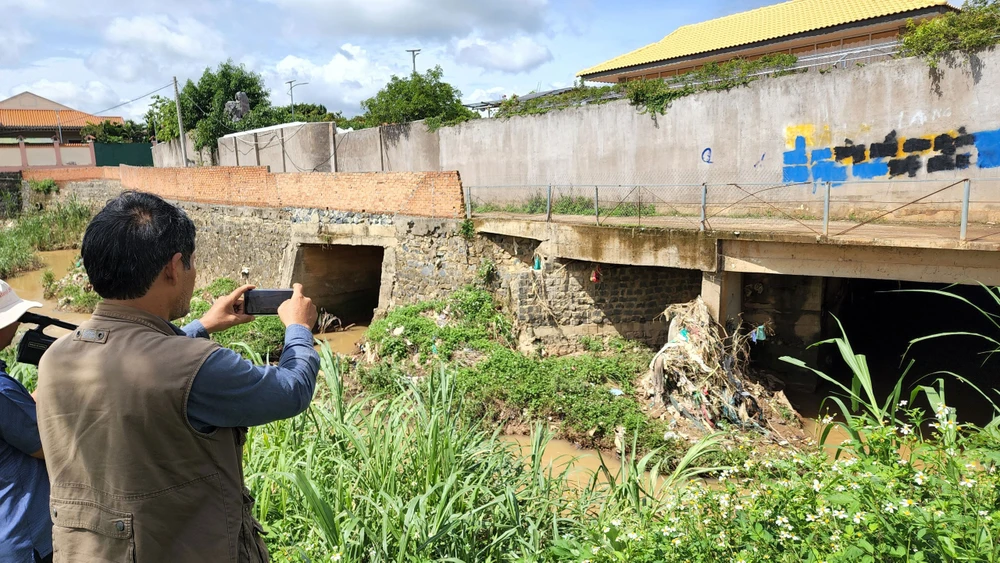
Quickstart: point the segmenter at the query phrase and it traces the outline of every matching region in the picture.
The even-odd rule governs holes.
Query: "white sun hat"
[[[0,280],[0,329],[4,328],[19,320],[24,313],[30,309],[43,307],[41,303],[21,299],[5,281]]]

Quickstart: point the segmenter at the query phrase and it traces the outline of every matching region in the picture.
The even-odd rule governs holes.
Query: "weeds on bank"
[[[541,194],[537,194],[520,203],[496,204],[487,202],[473,203],[473,212],[478,213],[501,212],[515,214],[546,214],[548,205],[547,197]],[[584,196],[574,196],[565,195],[552,198],[552,215],[595,215],[593,198]],[[640,204],[636,202],[622,202],[614,205],[600,205],[600,216],[605,217],[617,217],[654,216],[659,215],[654,204]]]
[[[57,203],[44,210],[25,213],[12,220],[6,227],[0,228],[0,279],[9,277],[17,273],[37,268],[39,263],[35,252],[77,247],[93,212],[90,207],[72,199],[65,202]]]

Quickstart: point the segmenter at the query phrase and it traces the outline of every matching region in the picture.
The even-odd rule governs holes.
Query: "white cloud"
[[[519,36],[512,39],[497,41],[492,41],[480,38],[469,38],[458,41],[456,45],[457,52],[455,57],[457,62],[489,70],[511,73],[516,73],[530,71],[553,59],[553,55],[547,47],[526,36]]]
[[[260,0],[290,11],[294,27],[308,27],[328,33],[370,36],[444,38],[463,37],[477,29],[501,34],[519,31],[537,32],[542,29],[549,6],[548,0]]]
[[[121,99],[112,88],[102,82],[95,80],[83,83],[72,81],[52,81],[45,78],[34,82],[21,84],[9,88],[8,94],[13,95],[25,91],[29,91],[33,93],[66,105],[74,109],[87,112],[96,112],[120,103]]]
[[[372,59],[367,51],[355,45],[348,43],[341,46],[338,52],[326,62],[317,63],[309,59],[291,55],[287,56],[272,67],[260,69],[272,90],[272,102],[279,105],[287,105],[289,101],[284,82],[293,79],[309,82],[309,84],[295,90],[296,96],[301,100],[317,101],[326,105],[331,110],[355,110],[361,101],[371,96],[387,83],[393,73],[390,67]]]
[[[118,80],[132,82],[157,77],[157,82],[175,74],[185,75],[197,73],[201,68],[225,60],[225,44],[221,33],[192,18],[186,17],[175,19],[164,16],[137,16],[129,18],[113,18],[103,31],[106,47],[93,51],[87,61],[88,66],[95,71],[105,73]]]
[[[16,26],[6,24],[0,27],[0,37],[2,37],[3,46],[0,50],[0,65],[13,65],[18,63],[24,51],[24,48],[30,46],[34,41],[33,36]]]
[[[470,94],[463,97],[463,103],[469,104],[486,101],[494,101],[501,100],[505,96],[509,97],[516,92],[509,88],[499,86],[485,89],[481,88],[477,89]]]

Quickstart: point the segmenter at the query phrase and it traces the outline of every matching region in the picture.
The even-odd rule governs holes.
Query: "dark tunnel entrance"
[[[304,293],[312,298],[318,308],[339,318],[344,326],[351,324],[366,325],[370,322],[379,303],[383,261],[385,248],[378,246],[323,245],[303,245],[298,250],[291,280],[302,284]]]
[[[851,381],[851,372],[834,344],[808,349],[809,344],[841,336],[837,321],[841,322],[854,352],[865,356],[877,395],[881,401],[889,394],[910,361],[914,362],[903,384],[903,399],[909,399],[910,390],[917,385],[935,385],[939,377],[945,380],[946,402],[957,409],[960,420],[982,425],[993,418],[991,403],[971,387],[942,372],[952,372],[968,379],[995,402],[999,402],[1000,357],[988,353],[997,347],[984,339],[971,336],[953,336],[911,344],[914,340],[935,334],[959,332],[982,334],[1000,341],[1000,329],[976,307],[993,314],[1000,314],[999,295],[981,287],[885,280],[804,277],[765,275],[758,278],[746,275],[745,287],[777,286],[785,297],[781,299],[745,296],[746,319],[757,323],[763,316],[756,301],[769,301],[768,317],[775,323],[774,339],[754,348],[752,357],[758,366],[780,373],[789,384],[787,392],[790,400],[803,416],[815,417],[822,399],[839,391],[833,384],[819,380],[778,360],[782,354],[799,358],[846,384]],[[928,291],[946,291],[967,299],[971,304]],[[927,407],[926,399],[920,398],[917,406]]]

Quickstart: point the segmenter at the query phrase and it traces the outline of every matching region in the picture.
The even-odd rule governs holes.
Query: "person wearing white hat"
[[[29,563],[52,560],[51,521],[49,514],[49,483],[37,423],[35,401],[24,386],[6,373],[7,366],[0,360],[0,562]],[[18,328],[21,316],[30,309],[41,307],[40,303],[22,300],[7,283],[0,279],[0,350],[11,344]]]

